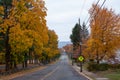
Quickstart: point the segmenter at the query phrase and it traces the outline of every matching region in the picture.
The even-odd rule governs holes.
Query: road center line
[[[41,79],[42,80],[43,80],[53,74],[59,67],[58,65],[52,72],[50,72]]]

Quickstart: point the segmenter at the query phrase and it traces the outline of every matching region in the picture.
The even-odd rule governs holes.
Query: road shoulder
[[[0,80],[8,80],[18,77],[23,76],[27,74],[31,73],[44,69],[48,67],[46,64],[45,66],[39,66],[31,69],[25,70],[23,70],[19,72],[14,73],[9,75],[4,76],[0,76]],[[49,64],[48,65],[52,65],[56,63],[58,61],[54,62],[53,62]]]
[[[88,76],[83,72],[80,72],[80,68],[76,65],[71,66],[81,75],[85,77],[89,80],[94,80]]]

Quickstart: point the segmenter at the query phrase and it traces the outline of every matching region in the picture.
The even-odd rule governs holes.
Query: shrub
[[[103,71],[108,70],[109,66],[108,64],[104,63],[100,64],[99,63],[98,69],[99,71]]]
[[[103,71],[108,70],[109,67],[108,64],[104,63],[100,64],[94,63],[89,63],[88,68],[87,66],[88,71]]]
[[[120,69],[120,64],[109,64],[109,68],[112,69]]]

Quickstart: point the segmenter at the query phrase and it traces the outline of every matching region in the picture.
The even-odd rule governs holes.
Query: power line
[[[100,8],[97,12],[94,17],[96,17],[99,12],[99,11],[103,6],[105,4],[106,0],[104,0],[101,6],[100,7]],[[90,15],[89,20],[88,19],[86,24],[87,26],[88,21],[89,21],[91,17]],[[94,9],[96,8],[98,4],[97,4],[95,8]],[[88,27],[87,30],[89,27],[88,25]],[[101,0],[99,0],[99,1],[100,1]],[[98,3],[99,3],[99,2],[98,1]],[[94,12],[94,11],[93,10],[93,12]],[[93,16],[93,13],[92,14]],[[89,25],[90,25],[90,24],[89,23]]]
[[[92,16],[94,12],[94,10],[95,10],[97,6],[100,1],[101,0],[98,0],[92,12]],[[86,26],[89,21],[91,17],[91,15],[86,22]]]
[[[85,22],[88,16],[88,14],[87,14],[83,21]],[[95,2],[96,1],[92,2],[95,3]]]
[[[96,17],[99,12],[99,11],[105,3],[107,1],[105,0],[104,1],[100,7],[100,8],[97,12],[97,14],[93,17]]]
[[[81,16],[83,11],[86,1],[87,0],[84,0],[83,4],[81,8],[80,12]]]

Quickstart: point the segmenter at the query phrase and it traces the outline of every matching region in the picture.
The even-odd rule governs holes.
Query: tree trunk
[[[97,64],[99,64],[99,60],[97,60]]]
[[[10,28],[9,26],[6,32],[5,39],[5,46],[6,52],[5,57],[6,67],[6,71],[10,70],[10,64],[11,66],[10,62],[11,63],[10,59],[11,61],[10,56],[10,51],[9,38],[9,32]]]
[[[27,60],[25,60],[25,67],[26,69],[28,65],[27,64]]]
[[[23,68],[25,68],[24,62],[23,60],[22,67]]]
[[[28,60],[27,56],[28,58],[27,53],[25,53],[25,63],[24,61],[25,65],[25,68],[27,68],[27,61]]]
[[[6,67],[5,67],[7,72],[8,71],[10,70],[10,50],[9,39],[9,35],[10,27],[8,25],[7,31],[6,31],[4,39],[5,39],[5,48],[6,52],[5,53],[5,57]],[[3,1],[4,13],[4,15],[3,19],[7,19],[8,17],[8,12],[9,14],[8,9],[9,8],[6,1]]]
[[[14,69],[17,69],[17,63],[18,62],[14,61]]]
[[[97,56],[96,54],[97,58],[96,56],[97,64],[99,64],[99,60],[100,62],[99,57],[98,48],[96,51]]]
[[[31,64],[31,50],[29,48],[29,56],[28,54],[29,58],[29,64]]]

